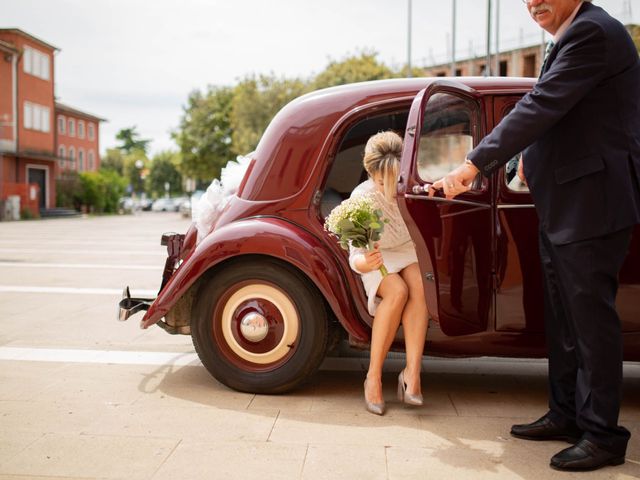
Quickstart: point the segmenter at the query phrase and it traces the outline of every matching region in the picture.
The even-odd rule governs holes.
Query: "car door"
[[[497,225],[494,245],[496,268],[496,330],[503,332],[544,333],[543,283],[538,246],[538,220],[534,205],[527,185],[520,180],[516,172],[523,155],[517,153],[496,175],[496,221]],[[514,107],[521,95],[494,96],[493,107],[493,124],[497,125]]]
[[[414,99],[407,124],[398,191],[399,206],[415,244],[423,277],[427,304],[432,318],[439,322],[441,330],[447,335],[462,335],[481,332],[493,327],[493,254],[492,250],[493,226],[491,203],[491,182],[485,179],[478,188],[450,200],[439,194],[429,198],[428,188],[433,182],[461,163],[465,156],[478,142],[487,129],[482,97],[474,90],[460,83],[440,80],[420,92]]]

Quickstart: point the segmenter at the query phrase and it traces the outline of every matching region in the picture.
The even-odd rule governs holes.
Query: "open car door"
[[[431,317],[439,322],[441,330],[448,336],[472,334],[494,328],[494,264],[492,248],[493,228],[493,215],[491,205],[491,182],[486,179],[474,189],[453,199],[445,199],[441,191],[429,198],[429,188],[431,184],[462,163],[466,155],[479,141],[486,132],[486,120],[481,96],[474,90],[460,83],[449,81],[437,81],[417,94],[413,102],[406,129],[398,190],[398,203],[405,221],[415,243],[422,274],[427,304]]]

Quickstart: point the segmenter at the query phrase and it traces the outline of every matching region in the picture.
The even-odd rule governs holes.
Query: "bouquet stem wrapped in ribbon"
[[[348,250],[350,245],[357,248],[365,248],[372,251],[374,243],[380,240],[386,221],[382,219],[382,211],[375,208],[375,203],[372,195],[363,195],[354,198],[350,198],[344,201],[332,210],[325,220],[324,228],[337,237],[338,242],[343,249]],[[383,277],[389,273],[383,264],[379,269]]]

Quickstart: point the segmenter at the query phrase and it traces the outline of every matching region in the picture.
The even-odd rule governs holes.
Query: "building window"
[[[92,150],[91,149],[88,153],[88,169],[92,171],[95,169],[95,160],[94,151]]]
[[[69,118],[68,121],[68,135],[71,136],[75,136],[75,120],[71,118]]]
[[[79,148],[78,153],[78,170],[80,171],[84,171],[84,150],[81,148]]]
[[[65,116],[59,115],[58,118],[58,133],[63,134],[65,134],[66,128]]]
[[[64,159],[66,156],[66,150],[64,146],[65,145],[60,145],[59,148],[58,153],[58,157],[62,159]]]
[[[30,102],[24,102],[23,121],[24,128],[43,132],[47,133],[50,132],[50,108]]]
[[[83,120],[78,120],[78,126],[77,124],[78,130],[78,137],[82,139],[86,138],[85,137],[85,124]]]
[[[69,146],[69,158],[70,162],[69,164],[71,169],[75,169],[75,149],[72,145],[70,148]]]
[[[24,72],[35,76],[44,80],[50,80],[50,60],[49,55],[30,47],[25,47],[23,57],[23,68]]]
[[[534,54],[524,55],[524,63],[523,67],[522,76],[527,77],[536,77],[536,71],[535,66],[536,62],[536,58]]]
[[[499,75],[502,76],[507,76],[508,74],[508,62],[506,61],[500,61],[499,64]]]
[[[91,141],[95,140],[95,128],[93,123],[88,123],[88,137]]]

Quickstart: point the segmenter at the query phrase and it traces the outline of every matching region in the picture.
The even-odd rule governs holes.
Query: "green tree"
[[[348,56],[340,61],[332,60],[324,70],[316,76],[312,83],[314,89],[318,89],[323,88],[350,83],[390,78],[397,76],[389,67],[377,60],[377,53],[369,51],[364,51],[359,54]]]
[[[180,172],[185,176],[201,180],[210,180],[220,176],[220,171],[229,160],[234,158],[231,148],[232,138],[232,130],[230,117],[233,97],[233,89],[225,87],[209,87],[206,92],[195,91],[190,94],[180,122],[178,130],[174,132],[172,136],[180,148],[181,157]]]
[[[131,188],[132,192],[140,193],[144,192],[144,180],[149,172],[149,160],[145,152],[139,149],[135,149],[123,156],[123,176],[126,182]]]
[[[140,139],[138,134],[136,125],[128,128],[124,128],[117,132],[116,139],[122,142],[120,146],[118,147],[123,153],[128,154],[135,150],[141,150],[146,153],[150,140],[146,139]]]
[[[165,184],[169,185],[170,190],[168,193],[172,194],[177,193],[182,193],[182,176],[178,169],[180,162],[179,152],[163,151],[153,157],[150,164],[149,173],[145,178],[146,191],[156,197],[161,197],[166,193]]]
[[[640,25],[636,24],[630,24],[626,26],[626,27],[633,40],[637,50],[640,55]]]
[[[87,211],[94,213],[116,213],[118,210],[118,203],[125,191],[126,185],[126,180],[115,172],[111,170],[101,170],[97,172],[84,172],[76,174],[77,180],[77,186],[73,194],[74,204],[77,209],[84,207]]]
[[[124,156],[121,150],[117,148],[111,148],[106,150],[105,154],[101,157],[100,168],[103,170],[109,170],[114,171],[120,175],[124,175]]]
[[[231,114],[232,140],[231,150],[236,155],[248,153],[255,149],[265,129],[273,117],[282,107],[295,98],[307,92],[309,88],[305,82],[299,79],[289,79],[276,77],[272,75],[247,76],[234,89],[232,110]]]

